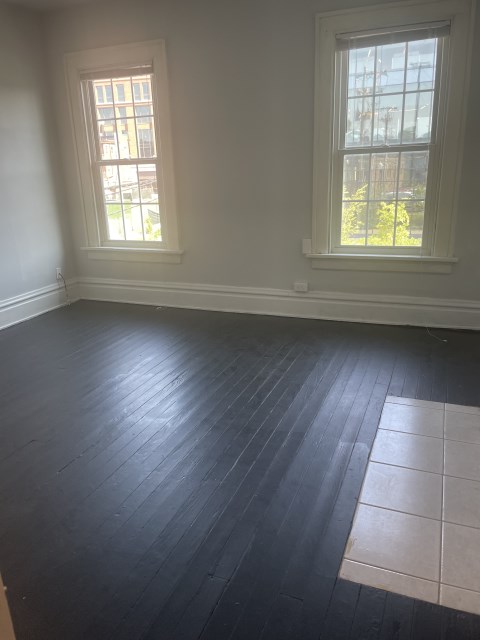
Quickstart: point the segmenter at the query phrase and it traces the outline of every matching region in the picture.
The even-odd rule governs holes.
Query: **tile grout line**
[[[433,471],[430,471],[423,469],[401,465],[390,462],[386,462],[379,460],[371,459],[370,461],[376,464],[381,464],[387,466],[391,466],[396,468],[412,470],[413,471],[417,471],[422,473],[426,473],[439,476],[444,477],[452,478],[460,480],[465,480],[476,483],[480,483],[480,479],[470,477],[462,476],[456,476],[449,474],[437,473]],[[480,528],[480,527],[470,527],[473,528]],[[467,442],[463,444],[468,444]],[[456,524],[455,522],[451,524]]]
[[[467,591],[473,594],[480,596],[480,591],[478,591],[446,582],[443,582],[422,577],[392,569],[375,565],[349,558],[345,556],[342,560],[361,566],[363,566],[397,575],[427,582],[436,585],[438,581],[441,585],[454,588],[463,591]]]
[[[343,560],[339,571],[343,568],[343,561],[374,570],[400,576],[430,584],[436,592],[436,598],[429,601],[440,605],[442,590],[442,586],[448,587],[480,596],[480,591],[478,591],[442,581],[442,570],[444,554],[444,530],[445,524],[450,522],[445,519],[445,482],[447,477],[472,482],[480,483],[480,479],[457,476],[446,475],[446,442],[456,442],[461,444],[480,445],[480,443],[466,442],[462,440],[454,440],[446,437],[447,414],[452,412],[451,408],[447,410],[446,403],[443,403],[442,416],[442,436],[425,435],[408,431],[400,431],[382,426],[383,409],[368,459],[361,487],[359,492],[350,534],[357,519],[360,505],[378,509],[387,512],[407,515],[440,523],[439,540],[438,579],[425,578],[393,569],[363,562],[347,556],[344,550]],[[372,468],[372,464],[376,464],[394,468],[415,471],[441,477],[441,488],[440,492],[441,500],[440,519],[375,504],[363,500],[363,495],[368,472]],[[372,453],[380,431],[398,433],[442,440],[442,457],[440,473],[379,460],[372,459]],[[454,522],[450,523],[455,526],[459,526],[479,531],[479,527]],[[385,400],[383,410],[386,404],[405,405],[405,403],[396,403]],[[421,407],[430,410],[434,407]],[[418,407],[418,405],[406,405],[412,407]],[[458,414],[469,413],[459,411]],[[392,593],[399,593],[394,589]],[[462,612],[466,609],[458,609]],[[372,583],[374,587],[375,578]]]
[[[437,440],[443,440],[445,436],[435,436],[408,431],[402,431],[402,430],[385,427],[379,426],[379,430],[392,432],[397,433],[401,433],[401,434],[417,436],[427,438],[433,438]]]
[[[420,408],[431,409],[440,411],[444,411],[448,413],[456,413],[472,415],[480,415],[480,408],[472,405],[460,405],[446,402],[426,401],[416,398],[406,398],[402,396],[387,396],[384,404],[390,404],[401,405]],[[429,402],[434,404],[441,405],[441,408],[427,405],[414,404],[411,402],[404,402],[409,400],[425,402]],[[473,411],[467,411],[464,409],[459,409],[456,407],[468,407],[475,410]],[[399,402],[398,400],[403,400],[403,402]],[[446,408],[448,404],[450,408]]]
[[[441,517],[440,540],[439,574],[438,591],[438,602],[440,605],[441,595],[442,573],[443,546],[444,516],[445,473],[445,439],[446,417],[446,406],[443,413],[443,444],[442,467],[441,504]]]
[[[344,559],[345,560],[361,566],[364,566],[383,571],[397,575],[406,577],[427,582],[433,585],[437,585],[438,581],[428,578],[422,577],[388,568],[375,565],[349,558],[345,556]],[[453,585],[445,585],[448,586],[455,586]]]
[[[431,521],[436,522],[442,523],[443,521],[442,519],[434,518],[405,511],[401,511],[401,510],[374,504],[366,502],[359,500],[358,504],[362,504],[362,505],[380,509],[394,513],[398,513],[411,516],[420,518]],[[455,522],[451,524],[456,524]],[[461,524],[457,526],[462,526]],[[469,527],[474,529],[474,527]]]
[[[405,469],[423,474],[431,475],[436,476],[442,477],[443,474],[431,471],[427,471],[422,469],[418,469],[411,467],[407,467],[388,462],[384,462],[376,460],[370,460],[368,462],[376,465],[380,465],[388,467],[393,467],[399,469]],[[462,477],[458,479],[463,479]],[[480,485],[480,480],[479,483]]]

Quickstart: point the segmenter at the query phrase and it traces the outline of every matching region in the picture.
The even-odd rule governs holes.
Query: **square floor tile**
[[[447,607],[476,614],[480,614],[480,593],[441,584],[440,587],[440,604]]]
[[[480,444],[480,414],[473,414],[447,411],[445,414],[445,438],[464,442]]]
[[[480,482],[464,479],[444,476],[444,504],[443,519],[448,522],[474,527],[480,528]]]
[[[453,441],[449,440],[444,440],[445,450],[445,475],[454,476],[473,480],[480,481],[480,445]]]
[[[443,538],[441,582],[445,584],[475,591],[480,591],[480,530],[455,524],[443,523]]]
[[[447,403],[444,408],[449,411],[464,413],[468,413],[473,414],[480,415],[480,407],[470,406],[451,404]]]
[[[443,438],[444,422],[444,412],[435,409],[399,404],[385,404],[383,410],[379,426],[381,428],[422,435]]]
[[[372,450],[371,457],[372,461],[442,474],[443,469],[443,439],[434,438],[379,429]]]
[[[341,578],[376,588],[427,601],[434,603],[438,603],[438,583],[378,568],[348,560],[344,560],[339,574]]]
[[[363,503],[436,519],[441,519],[442,509],[442,476],[421,471],[371,462],[368,467],[361,495],[359,500]]]
[[[406,405],[436,409],[443,410],[445,405],[441,402],[437,402],[433,401],[409,398],[400,397],[396,396],[387,396],[386,403],[390,403]]]
[[[366,505],[359,504],[345,554],[346,559],[429,580],[439,580],[440,543],[441,523],[438,521]]]

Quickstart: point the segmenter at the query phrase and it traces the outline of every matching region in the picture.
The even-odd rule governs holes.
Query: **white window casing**
[[[316,20],[316,35],[313,222],[311,250],[307,254],[315,268],[355,270],[410,271],[448,273],[456,261],[453,252],[454,231],[463,145],[465,111],[474,5],[468,0],[440,0],[426,3],[408,2],[320,14]],[[383,150],[372,142],[369,147],[349,149],[345,141],[345,90],[346,74],[342,68],[350,47],[381,46],[382,42],[407,42],[425,38],[438,38],[437,66],[432,138],[424,143],[383,145],[384,152],[397,152],[400,166],[400,152],[425,151],[429,158],[425,216],[421,246],[412,247],[378,246],[348,246],[340,242],[341,204],[343,181],[343,159],[346,154],[364,154],[379,153]]]
[[[182,253],[179,235],[173,162],[172,141],[165,43],[162,39],[161,40],[110,47],[65,54],[65,69],[76,150],[87,242],[84,248],[92,259],[139,261],[180,262]],[[99,156],[93,92],[91,81],[140,76],[147,73],[152,74],[151,81],[154,122],[156,157],[151,159],[142,156],[137,131],[137,158],[121,160],[120,147],[117,159],[107,163],[118,165],[148,164],[155,165],[161,226],[161,240],[150,241],[122,239],[112,240],[109,236],[106,221],[106,210],[97,173],[106,162]],[[141,100],[150,99],[144,93],[149,87],[143,87]]]

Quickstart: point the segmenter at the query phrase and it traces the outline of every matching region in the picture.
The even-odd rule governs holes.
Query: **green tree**
[[[159,229],[154,230],[152,222],[149,216],[145,220],[145,229],[146,235],[148,240],[160,240],[161,238],[161,230]]]
[[[385,246],[393,246],[394,242],[395,210],[395,202],[381,202],[377,211],[376,233],[368,238],[368,245]],[[396,209],[396,219],[395,246],[417,246],[421,244],[421,240],[410,236],[409,228],[410,226],[410,218],[404,202],[398,201]]]
[[[361,222],[365,219],[365,215],[366,203],[365,198],[368,185],[364,185],[356,190],[350,198],[344,190],[344,204],[342,213],[341,236],[341,245],[353,245],[364,244],[364,239],[355,237],[359,230]],[[347,202],[348,198],[352,200]]]

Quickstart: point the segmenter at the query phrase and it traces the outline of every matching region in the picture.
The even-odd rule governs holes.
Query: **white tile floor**
[[[388,396],[385,403],[379,427],[370,458],[340,573],[346,579],[480,615],[480,408]]]

